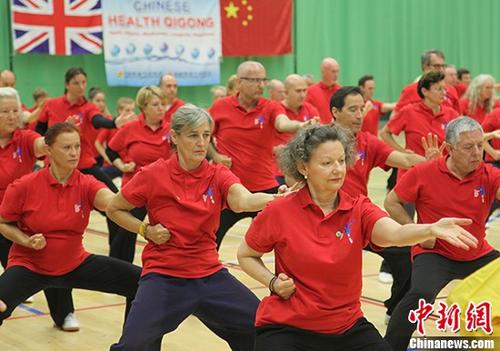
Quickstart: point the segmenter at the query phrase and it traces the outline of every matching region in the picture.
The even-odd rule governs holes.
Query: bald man
[[[342,86],[337,83],[339,72],[339,65],[335,59],[328,57],[323,60],[321,64],[321,81],[310,86],[307,91],[306,102],[310,103],[316,107],[319,111],[322,124],[332,123],[332,116],[330,112],[330,100],[333,95]]]
[[[213,103],[209,111],[214,120],[214,136],[217,148],[211,147],[208,154],[215,162],[223,164],[230,168],[233,173],[240,178],[242,184],[252,192],[277,193],[278,184],[274,176],[273,165],[273,154],[274,138],[276,131],[284,133],[294,133],[303,126],[315,123],[317,119],[311,119],[307,121],[290,120],[285,113],[283,105],[262,97],[267,81],[265,68],[261,63],[254,61],[247,61],[240,64],[237,70],[237,83],[238,95],[219,99]],[[226,208],[222,211],[219,229],[217,233],[217,245],[219,246],[227,231],[237,222],[243,218],[256,216],[257,212],[250,212],[236,213]]]
[[[14,73],[12,71],[8,70],[4,70],[0,72],[0,87],[8,87],[15,88],[16,84],[16,77]]]
[[[177,98],[177,82],[175,77],[171,74],[166,74],[161,77],[160,81],[159,86],[162,92],[166,98],[167,105],[165,115],[163,122],[164,124],[166,123],[170,124],[172,116],[179,107],[185,104],[183,100]]]
[[[285,97],[285,86],[280,80],[274,79],[269,82],[268,92],[269,91],[270,100],[280,102],[284,101]]]
[[[285,110],[285,113],[289,119],[301,122],[304,122],[314,118],[319,119],[319,113],[315,106],[304,101],[306,96],[308,86],[305,78],[297,74],[291,74],[286,79],[284,83],[285,94],[285,98],[282,104]],[[294,133],[281,133],[276,130],[274,143],[275,147],[286,144],[293,137]],[[285,184],[285,180],[281,171],[278,167],[276,161],[274,163],[274,167],[276,179],[280,184]]]

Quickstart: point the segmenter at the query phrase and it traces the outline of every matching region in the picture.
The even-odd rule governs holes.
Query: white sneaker
[[[380,272],[378,276],[378,280],[382,283],[387,284],[392,284],[393,282],[393,278],[392,274],[384,272]]]
[[[388,325],[391,317],[391,315],[386,314],[385,317],[384,321],[385,325]]]
[[[27,304],[32,303],[34,302],[34,296],[31,296],[27,298],[22,302],[24,303],[29,303]]]
[[[63,324],[60,328],[64,331],[73,332],[80,330],[80,326],[79,322],[74,314],[75,313],[69,313],[65,318]]]

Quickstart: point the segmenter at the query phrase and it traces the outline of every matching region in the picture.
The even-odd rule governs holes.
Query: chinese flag
[[[222,48],[223,56],[265,56],[285,54],[292,52],[291,43],[291,34],[292,0],[220,0],[222,36]]]

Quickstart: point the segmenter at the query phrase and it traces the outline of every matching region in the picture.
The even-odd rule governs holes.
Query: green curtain
[[[339,61],[341,70],[339,82],[344,85],[356,84],[359,77],[367,73],[375,75],[377,86],[376,97],[386,101],[393,101],[397,99],[402,88],[420,74],[420,53],[428,48],[439,48],[446,53],[446,62],[469,68],[473,74],[490,73],[500,79],[500,0],[294,0],[294,54],[272,57],[251,57],[265,64],[269,78],[284,79],[288,73],[313,74],[317,81],[320,77],[319,64],[324,57],[331,56]],[[31,92],[38,87],[45,87],[51,96],[61,95],[63,91],[64,71],[73,66],[83,66],[89,75],[89,86],[100,86],[107,94],[109,107],[113,112],[116,99],[122,96],[134,97],[138,88],[107,88],[102,56],[80,56],[68,57],[22,54],[13,54],[12,67],[18,77],[18,89],[25,104],[32,105]],[[0,0],[0,69],[10,67],[10,26],[7,0]],[[183,99],[205,107],[210,105],[209,86],[179,88],[179,96]],[[223,58],[221,65],[221,78],[224,85],[229,76],[234,73],[237,65],[249,57]]]

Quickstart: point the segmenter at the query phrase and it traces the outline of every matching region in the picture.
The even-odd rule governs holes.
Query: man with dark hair
[[[455,88],[460,99],[465,93],[471,80],[471,74],[469,70],[465,68],[461,68],[457,70],[457,73],[458,83],[455,87]]]
[[[379,100],[374,100],[375,84],[374,76],[370,75],[365,75],[358,80],[358,85],[363,95],[365,101],[363,125],[361,130],[368,132],[376,136],[378,135],[379,123],[380,117],[385,114],[391,112],[394,108],[395,103],[385,103]]]
[[[424,156],[397,151],[384,143],[375,136],[367,132],[361,131],[361,127],[363,120],[363,110],[365,103],[359,87],[347,86],[341,88],[332,96],[330,104],[333,117],[335,124],[349,130],[355,137],[356,149],[358,157],[353,166],[348,169],[342,190],[355,197],[360,194],[368,195],[367,187],[370,171],[377,166],[387,171],[391,167],[409,168],[418,163],[426,160]],[[391,315],[392,311],[408,289],[411,266],[409,248],[388,248],[379,253],[386,260],[392,271],[394,277],[394,281],[391,291],[391,298],[384,302],[387,309],[387,316]],[[427,153],[430,158],[437,156],[440,152],[435,148],[427,148]]]
[[[431,72],[444,72],[445,66],[445,57],[443,52],[436,49],[424,51],[421,56],[421,65],[422,73],[425,74]],[[417,93],[417,81],[408,85],[403,89],[399,99],[395,107],[395,111],[398,112],[406,105],[414,103],[419,103],[420,99]],[[457,92],[453,86],[447,85],[445,91],[445,97],[444,95],[443,103],[459,112],[458,97]]]
[[[419,98],[419,103],[409,104],[402,109],[396,112],[380,132],[380,137],[389,145],[399,151],[408,153],[413,153],[424,156],[425,152],[422,142],[422,138],[428,137],[429,134],[434,134],[435,142],[441,145],[444,141],[444,130],[449,122],[459,115],[457,111],[443,103],[446,92],[443,73],[434,71],[424,74],[417,83],[414,83],[416,93]],[[403,130],[405,133],[405,147],[403,147],[395,140],[393,135],[399,135]],[[398,181],[405,171],[403,170],[398,171]]]

